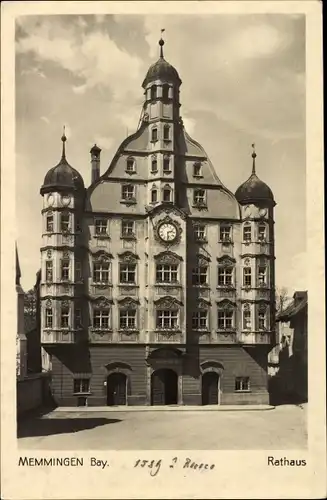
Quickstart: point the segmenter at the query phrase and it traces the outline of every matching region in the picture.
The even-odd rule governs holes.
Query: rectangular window
[[[109,281],[109,269],[110,263],[108,262],[98,262],[93,264],[93,282],[96,283],[108,283]]]
[[[156,189],[152,189],[151,192],[151,201],[152,203],[156,203],[157,201],[157,191]]]
[[[88,393],[90,392],[90,380],[88,379],[84,379],[80,378],[82,379],[74,379],[74,392],[75,394]]]
[[[154,173],[158,171],[157,161],[156,157],[153,157],[151,161],[151,172]]]
[[[124,221],[123,219],[121,226],[121,233],[122,237],[134,237],[135,235],[135,225],[134,221]]]
[[[120,313],[119,324],[121,329],[135,329],[136,327],[136,310],[121,310]]]
[[[53,214],[47,214],[46,221],[46,232],[53,232],[54,228],[54,221]]]
[[[206,239],[206,226],[203,224],[195,224],[194,227],[194,239],[197,241],[205,241]]]
[[[231,242],[231,226],[229,225],[223,225],[221,226],[220,227],[220,241],[225,242]]]
[[[52,308],[46,308],[45,313],[45,328],[52,328],[53,326],[53,313]]]
[[[192,284],[195,285],[203,285],[207,284],[207,267],[201,266],[202,267],[197,267],[192,270]]]
[[[176,329],[178,326],[178,311],[176,310],[158,310],[156,316],[156,324],[158,329]]]
[[[126,164],[126,171],[130,173],[133,172],[135,172],[135,160],[132,158],[128,158]]]
[[[170,158],[168,157],[164,157],[163,162],[163,171],[165,172],[169,172],[170,170]]]
[[[243,286],[251,286],[252,281],[251,276],[251,268],[249,267],[244,267],[243,270]]]
[[[106,235],[107,233],[107,224],[108,224],[106,219],[95,219],[95,234],[98,235]]]
[[[167,125],[165,125],[164,128],[164,139],[165,141],[169,141],[170,139],[170,127]]]
[[[201,189],[195,189],[193,195],[193,201],[195,205],[204,205],[205,203],[205,190]]]
[[[61,317],[60,324],[61,328],[69,328],[69,321],[70,311],[68,307],[62,307],[61,310]]]
[[[171,189],[169,188],[163,190],[163,201],[166,202],[170,202],[171,200]]]
[[[48,260],[47,262],[46,260],[46,281],[52,282],[53,280],[53,264],[52,260]]]
[[[192,316],[192,328],[196,330],[199,329],[203,329],[201,330],[207,329],[207,311],[196,311],[198,312],[194,312]]]
[[[69,231],[70,221],[70,216],[69,214],[65,214],[61,213],[60,220],[60,222],[61,232],[65,232]]]
[[[161,265],[161,264],[156,266],[156,282],[159,283],[168,283],[177,282],[178,280],[178,265]]]
[[[120,283],[126,283],[135,284],[136,282],[136,265],[134,264],[120,264]]]
[[[259,311],[258,318],[258,322],[259,330],[265,330],[266,328],[266,315],[265,311]]]
[[[195,162],[193,166],[193,176],[196,177],[202,177],[202,166],[200,162]]]
[[[250,389],[250,381],[249,377],[236,377],[235,380],[235,391],[240,392],[245,391],[249,391]]]
[[[134,186],[132,185],[123,185],[122,188],[122,199],[125,200],[129,200],[134,198]]]
[[[233,282],[233,268],[231,267],[218,267],[218,286],[231,286]]]
[[[267,270],[265,266],[259,266],[258,271],[258,285],[261,286],[266,284],[266,280]]]
[[[153,128],[151,134],[151,140],[152,142],[156,142],[158,139],[158,132],[157,128]]]
[[[75,328],[80,328],[82,325],[82,313],[81,309],[75,309]]]
[[[69,280],[70,268],[70,260],[66,259],[63,259],[61,262],[61,279],[64,280]]]
[[[99,329],[109,329],[109,322],[110,314],[109,309],[95,309],[93,312],[93,327]]]
[[[249,310],[244,310],[243,313],[243,329],[246,330],[251,330],[251,311]]]
[[[225,330],[231,329],[233,325],[233,311],[226,311],[218,310],[218,329]]]
[[[81,261],[75,261],[75,277],[76,281],[80,281],[82,278],[82,268]]]
[[[252,236],[252,229],[250,225],[248,224],[244,226],[243,231],[243,241],[246,242],[251,242]]]
[[[266,225],[264,224],[259,224],[258,229],[258,237],[259,241],[266,241]]]

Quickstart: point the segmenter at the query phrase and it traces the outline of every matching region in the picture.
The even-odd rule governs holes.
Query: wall
[[[49,386],[50,378],[48,374],[35,374],[19,380],[17,380],[17,415],[20,416],[29,411],[34,410],[39,408],[47,402],[46,399]]]

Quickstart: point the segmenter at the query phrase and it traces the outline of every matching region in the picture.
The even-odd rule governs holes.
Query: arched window
[[[155,142],[158,140],[158,130],[156,127],[152,129],[151,135],[151,139],[154,143]]]
[[[162,94],[164,100],[165,98],[165,100],[169,98],[169,86],[168,84],[164,84],[162,88]]]
[[[151,172],[153,172],[153,173],[158,171],[157,158],[156,156],[152,156],[151,163]]]
[[[243,330],[251,330],[251,311],[250,306],[249,304],[245,304],[243,307]]]
[[[170,186],[168,185],[166,185],[163,190],[163,201],[166,202],[171,202],[171,197],[172,191]]]
[[[156,99],[157,97],[157,86],[155,85],[154,84],[151,88],[151,99]]]
[[[243,226],[243,241],[246,242],[251,242],[252,238],[252,231],[251,224],[247,223]]]
[[[164,140],[167,141],[171,140],[170,139],[170,129],[169,125],[165,125],[163,131]]]

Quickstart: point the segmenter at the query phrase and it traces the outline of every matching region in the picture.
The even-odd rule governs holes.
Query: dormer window
[[[163,201],[166,202],[171,202],[171,190],[170,186],[165,186],[163,190]]]
[[[131,157],[129,158],[127,158],[126,167],[126,172],[129,173],[134,173],[136,169],[135,168],[135,159]]]
[[[196,177],[202,177],[202,166],[200,162],[195,162],[193,166],[193,176]]]
[[[169,125],[165,125],[163,129],[163,135],[164,141],[169,141],[170,139],[170,129]]]
[[[170,157],[166,155],[165,157],[164,155],[163,162],[163,172],[170,172],[171,168],[170,167]]]
[[[164,100],[167,100],[169,97],[169,86],[168,84],[164,84],[162,88],[162,96]]]
[[[154,142],[158,141],[158,130],[157,128],[153,128],[151,132],[151,141]]]
[[[151,171],[152,173],[156,173],[158,170],[157,160],[156,156],[153,156],[151,160]]]
[[[151,100],[156,99],[157,97],[157,86],[155,85],[154,84],[151,88]]]
[[[195,189],[193,195],[193,199],[194,205],[199,206],[204,206],[206,205],[205,194],[205,190],[201,189]]]

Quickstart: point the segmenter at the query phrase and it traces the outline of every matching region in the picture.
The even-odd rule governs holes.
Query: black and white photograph
[[[299,476],[308,465],[310,406],[308,344],[312,334],[308,312],[312,300],[323,316],[323,300],[317,302],[311,292],[308,215],[315,193],[308,176],[308,25],[305,12],[238,11],[234,1],[235,10],[169,12],[169,2],[144,2],[141,13],[128,10],[133,2],[93,2],[107,7],[107,11],[76,12],[30,13],[15,16],[13,49],[14,153],[14,193],[15,217],[11,248],[14,264],[16,331],[10,334],[15,340],[15,436],[21,473],[41,457],[43,467],[63,459],[73,461],[85,451],[117,452],[153,450],[130,463],[134,473],[148,468],[152,476],[160,475],[159,450],[198,450],[195,458],[186,453],[183,468],[214,475],[214,453],[266,451],[265,466],[295,470]],[[166,4],[166,11],[147,10],[146,5]],[[323,266],[318,239],[316,265]],[[97,467],[110,467],[100,453]],[[210,450],[210,462],[202,458],[201,451]],[[120,11],[110,13],[110,4],[119,4]],[[325,341],[315,330],[315,342]]]

